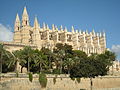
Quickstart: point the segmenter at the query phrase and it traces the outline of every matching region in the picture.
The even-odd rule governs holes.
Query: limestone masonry
[[[29,21],[29,16],[27,12],[26,7],[24,7],[23,15],[22,16],[22,20],[20,21],[18,14],[17,14],[14,27],[14,43],[18,43],[27,45],[29,45],[27,44],[36,46],[36,48],[41,49],[43,47],[44,47],[48,48],[52,50],[55,47],[56,43],[60,43],[72,45],[74,50],[81,50],[87,53],[87,54],[94,53],[101,53],[105,51],[106,47],[106,42],[105,33],[95,33],[93,29],[93,31],[89,33],[86,31],[81,31],[75,30],[73,26],[72,27],[72,32],[68,32],[67,28],[65,27],[64,29],[61,25],[60,30],[58,30],[57,25],[56,27],[53,23],[52,28],[53,29],[48,28],[50,27],[44,23],[42,27],[40,27],[40,23],[39,25],[38,21],[36,16],[34,22],[34,27],[30,26]]]

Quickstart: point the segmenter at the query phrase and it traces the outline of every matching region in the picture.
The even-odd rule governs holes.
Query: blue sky
[[[107,48],[109,48],[111,49],[119,55],[120,53],[120,37],[119,39],[120,33],[120,0],[0,0],[0,26],[13,31],[15,17],[17,12],[21,18],[24,6],[26,5],[29,16],[31,25],[33,25],[34,17],[37,16],[38,18],[39,23],[42,25],[43,22],[47,23],[49,26],[50,28],[53,23],[59,27],[62,24],[64,28],[66,26],[69,30],[70,31],[72,25],[76,28],[74,29],[82,30],[86,30],[86,29],[90,32],[93,28],[96,32],[100,32],[104,31],[106,32],[107,44]]]

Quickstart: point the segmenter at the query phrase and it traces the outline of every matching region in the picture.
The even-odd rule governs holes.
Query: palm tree
[[[57,57],[60,62],[60,73],[62,73],[62,69],[63,61],[65,55],[65,51],[63,50],[59,50],[57,54]]]
[[[19,63],[23,61],[21,58],[21,60],[19,59],[21,55],[20,56],[21,52],[20,50],[17,50],[11,53],[11,54],[13,58],[11,58],[10,63],[9,62],[8,68],[13,65],[15,65],[15,70],[13,71],[18,72],[17,66],[18,68]]]
[[[3,56],[4,56],[8,57],[9,60],[9,55],[8,54],[7,55],[8,51],[6,51],[4,45],[2,44],[0,44],[0,74],[2,74],[2,68],[3,60]],[[1,80],[1,76],[0,78]]]
[[[39,72],[42,71],[44,65],[44,67],[47,67],[47,56],[45,55],[40,51],[36,50],[34,54],[34,57],[35,61],[34,59],[35,65],[36,66],[40,67],[39,68]]]
[[[68,75],[69,73],[70,75],[70,70],[74,64],[74,63],[73,59],[69,57],[70,58],[66,58],[63,63],[64,67],[64,69],[67,68]]]
[[[9,57],[6,50],[5,49],[4,45],[2,44],[0,44],[0,71],[2,74],[2,66],[3,60],[2,60],[4,55],[7,55],[5,56]]]
[[[27,68],[29,73],[30,69],[30,62],[35,59],[33,58],[34,56],[33,49],[32,51],[31,47],[25,47],[23,50],[23,57],[27,62]]]
[[[19,50],[13,53],[16,55],[13,55],[17,57],[15,58],[14,56],[15,59],[14,60],[15,62],[20,61],[20,65],[22,66],[21,71],[22,73],[22,69],[23,67],[27,67],[28,72],[29,72],[31,67],[30,63],[33,61],[34,61],[34,51],[35,50],[31,49],[31,47],[27,46],[22,49],[24,50]],[[18,58],[18,59],[17,60],[17,58]]]

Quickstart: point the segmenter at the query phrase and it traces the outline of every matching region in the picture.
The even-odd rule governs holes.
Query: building
[[[22,20],[19,19],[19,15],[17,13],[14,28],[14,42],[13,40],[12,44],[17,45],[27,45],[25,46],[31,45],[35,47],[36,48],[41,49],[43,47],[50,48],[48,49],[53,49],[55,47],[56,43],[60,43],[72,45],[74,50],[81,50],[87,53],[87,54],[94,53],[101,53],[105,51],[106,49],[106,40],[105,33],[98,33],[94,32],[94,29],[92,32],[88,33],[88,31],[81,31],[75,30],[73,26],[72,27],[71,32],[68,31],[66,27],[64,29],[61,25],[59,30],[53,23],[52,28],[51,30],[44,22],[42,28],[38,22],[37,17],[35,17],[33,28],[29,23],[30,22],[29,17],[29,16],[27,12],[26,7],[24,7],[23,15],[22,16]],[[10,43],[9,45],[11,45]]]

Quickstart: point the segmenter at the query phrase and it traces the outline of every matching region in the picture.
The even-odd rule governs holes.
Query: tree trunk
[[[90,77],[90,90],[92,90],[93,82],[92,81],[92,77]]]
[[[40,72],[40,62],[39,64],[39,74]]]
[[[21,74],[23,72],[22,69],[23,69],[23,65],[21,68]]]
[[[42,70],[42,66],[40,62],[40,73]]]
[[[15,64],[15,72],[18,72],[18,66],[19,62],[17,61]]]

